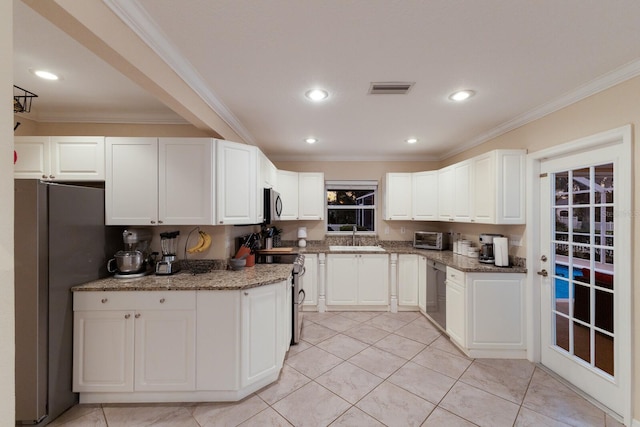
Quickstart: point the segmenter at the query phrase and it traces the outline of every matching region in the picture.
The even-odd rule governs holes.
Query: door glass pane
[[[591,351],[591,332],[590,328],[581,324],[577,322],[573,322],[573,334],[574,354],[579,358],[587,362],[591,361],[590,351]]]
[[[595,366],[610,375],[614,376],[614,340],[612,336],[596,331],[595,334]]]
[[[553,308],[553,336],[557,347],[613,376],[614,320],[614,253],[613,249],[615,212],[613,184],[613,164],[606,164],[555,173],[552,181],[555,200],[550,212],[554,219],[553,239],[554,251],[552,263],[555,267],[552,286]]]
[[[590,171],[589,167],[584,169],[574,170],[572,176],[573,176],[572,183],[571,191],[572,197],[572,204],[577,205],[584,205],[590,203],[590,192],[591,186],[590,175]]]
[[[569,351],[569,319],[556,313],[555,318],[555,345],[562,348],[567,351]]]

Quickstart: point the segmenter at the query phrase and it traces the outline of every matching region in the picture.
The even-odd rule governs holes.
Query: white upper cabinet
[[[262,215],[262,206],[258,209],[258,178],[258,147],[228,141],[218,140],[217,145],[216,163],[217,199],[217,218],[218,224],[232,225],[237,224],[254,224],[259,222],[258,215],[259,209]]]
[[[525,224],[525,150],[495,150],[439,170],[438,175],[439,221],[450,221],[495,224]]]
[[[214,224],[215,205],[214,190],[214,176],[213,167],[215,160],[214,140],[207,138],[159,138],[159,170],[158,177],[159,193],[158,207],[159,221],[165,224],[195,225]]]
[[[497,224],[525,224],[525,218],[525,150],[495,150],[473,158],[474,164],[473,168],[474,222]]]
[[[412,174],[412,208],[413,210],[412,219],[419,221],[438,221],[438,171],[427,171],[425,172],[417,172]]]
[[[325,209],[325,192],[324,173],[306,172],[302,172],[298,174],[298,219],[303,220],[323,220]]]
[[[106,225],[199,225],[214,224],[214,181],[213,173],[215,140],[207,138],[107,138],[107,166],[105,188]]]
[[[105,137],[72,137],[15,137],[16,162],[14,168],[14,178],[39,179],[55,181],[105,181]]]
[[[388,173],[385,175],[384,210],[384,220],[411,220],[413,215],[412,208],[412,173]]]
[[[451,166],[438,170],[438,217],[440,221],[453,221],[454,217],[454,202],[455,198],[454,191],[455,187],[454,178],[454,168]]]
[[[262,151],[259,151],[259,159],[260,177],[261,187],[266,188],[276,188],[277,178],[277,169],[275,166]]]
[[[468,160],[453,165],[454,186],[453,217],[455,221],[464,222],[471,222],[473,211],[473,200],[471,190],[472,169],[473,165],[472,161]]]
[[[107,138],[105,196],[105,220],[107,225],[158,225],[158,143],[157,138],[121,138]]]
[[[298,185],[298,173],[289,171],[279,170],[277,172],[277,186],[276,188],[281,197],[283,205],[282,211],[280,219],[283,220],[298,220],[298,202],[299,198]]]

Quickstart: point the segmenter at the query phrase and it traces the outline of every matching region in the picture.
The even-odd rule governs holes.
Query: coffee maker
[[[123,230],[123,241],[125,249],[119,251],[114,254],[114,258],[110,259],[107,264],[107,268],[110,273],[115,273],[114,278],[127,278],[140,277],[149,274],[152,270],[152,266],[153,262],[150,258],[150,244],[152,237],[152,233],[146,229],[139,229],[132,228]]]
[[[160,233],[162,256],[161,260],[156,263],[155,270],[155,275],[170,275],[179,272],[181,268],[180,263],[176,256],[177,252],[177,240],[180,233],[179,231],[173,231],[171,232],[166,232]]]
[[[481,247],[480,246],[479,262],[489,264],[495,264],[494,242],[494,238],[499,237],[505,237],[500,234],[480,234],[479,240]]]

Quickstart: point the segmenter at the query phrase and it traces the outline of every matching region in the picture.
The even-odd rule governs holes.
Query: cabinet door
[[[424,256],[418,256],[418,306],[421,312],[426,313],[427,301],[427,258]]]
[[[400,254],[398,257],[398,304],[402,306],[418,306],[418,255],[408,254]]]
[[[50,143],[51,164],[50,173],[50,178],[61,181],[105,181],[105,137],[50,137]]]
[[[158,220],[158,151],[157,138],[107,138],[105,196],[106,225],[156,225]]]
[[[324,173],[298,173],[298,219],[303,220],[320,220],[324,219],[325,203],[325,196]]]
[[[14,178],[19,179],[49,179],[50,171],[50,162],[49,137],[14,137],[14,148],[17,159],[14,166]]]
[[[217,220],[219,224],[253,224],[257,222],[257,147],[227,141],[217,140],[217,176]]]
[[[473,206],[474,210],[473,221],[480,223],[495,223],[496,192],[495,167],[495,152],[490,152],[483,155],[473,158],[473,170],[474,176],[472,184]]]
[[[464,285],[458,283],[447,278],[446,287],[446,331],[452,340],[456,341],[460,346],[465,347],[466,334],[465,331],[466,317],[465,294],[465,290]]]
[[[438,221],[438,171],[429,171],[425,172],[412,173],[412,209],[413,207],[412,219],[422,221]]]
[[[327,257],[327,275],[326,284],[327,288],[326,293],[327,305],[358,305],[358,272],[359,268],[357,255],[347,254],[329,254]]]
[[[281,216],[281,220],[297,220],[298,218],[299,195],[298,188],[298,173],[289,171],[277,170],[277,191],[280,193],[283,205],[283,208]]]
[[[453,167],[447,167],[438,171],[438,182],[439,186],[438,193],[438,216],[440,221],[453,221],[454,201],[455,196],[454,192],[455,188],[454,183],[454,172]]]
[[[471,222],[473,205],[472,200],[471,188],[472,170],[472,161],[465,161],[455,164],[453,167],[454,182],[453,201],[453,215],[455,221],[466,222]]]
[[[168,225],[214,225],[214,179],[213,175],[214,159],[214,140],[209,138],[163,138],[159,139],[158,208],[159,222]]]
[[[195,390],[195,310],[142,310],[135,313],[135,383],[134,387],[136,391],[184,391]]]
[[[358,303],[362,305],[389,305],[389,256],[386,254],[363,254],[357,255],[358,259]]]
[[[523,277],[507,274],[487,274],[469,275],[468,297],[470,308],[468,320],[469,342],[469,348],[484,349],[523,349],[526,345],[525,341],[524,300]]]
[[[281,336],[281,317],[283,313],[278,312],[278,284],[242,290],[241,305],[242,324],[241,329],[241,387],[245,387],[278,371],[278,362],[282,347],[281,340],[277,339]]]
[[[385,220],[412,220],[412,173],[386,173],[385,200]]]
[[[497,188],[496,199],[497,202],[495,222],[499,224],[526,224],[525,205],[525,168],[526,150],[496,150],[496,178],[495,180]]]
[[[304,262],[305,273],[301,278],[301,287],[304,291],[305,295],[303,305],[308,306],[317,306],[318,302],[318,254],[305,254],[305,264]],[[297,299],[297,296],[293,297]]]
[[[73,366],[73,392],[133,392],[134,348],[134,316],[132,311],[75,311],[74,316]]]

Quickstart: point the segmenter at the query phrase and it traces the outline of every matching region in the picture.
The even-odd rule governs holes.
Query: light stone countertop
[[[208,273],[193,275],[186,270],[173,275],[167,276],[148,275],[143,277],[131,279],[120,279],[112,277],[101,279],[72,287],[72,291],[76,292],[83,291],[135,291],[196,290],[239,290],[277,283],[288,279],[292,271],[292,264],[256,264],[255,266],[247,267],[240,271],[224,270],[214,270]]]
[[[336,253],[356,253],[360,254],[375,253],[417,254],[424,256],[429,260],[439,262],[456,269],[464,272],[509,273],[527,273],[526,267],[513,265],[508,267],[500,267],[490,264],[480,263],[478,259],[456,254],[451,251],[442,251],[418,249],[412,247],[405,244],[388,244],[382,243],[381,247],[385,249],[385,252],[368,252],[343,250],[339,251],[331,251],[328,246],[308,246],[305,248],[297,248],[297,252],[302,253],[324,253],[329,254]]]

